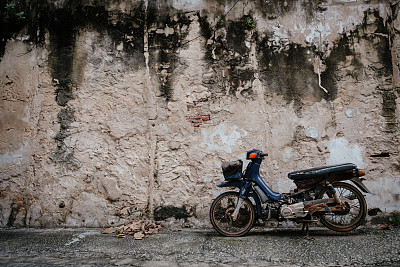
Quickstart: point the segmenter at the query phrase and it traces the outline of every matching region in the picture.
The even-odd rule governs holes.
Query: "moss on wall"
[[[27,9],[27,5],[24,1],[20,1],[0,0],[0,59],[4,55],[5,49],[6,44],[10,38],[11,38],[23,28],[27,23],[26,13]]]

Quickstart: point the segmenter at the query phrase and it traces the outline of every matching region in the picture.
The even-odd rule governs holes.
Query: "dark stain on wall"
[[[306,22],[309,23],[314,19],[316,14],[321,13],[327,10],[328,8],[327,4],[327,0],[303,0],[301,3],[303,10],[304,8],[305,14]]]
[[[392,133],[396,133],[397,131],[397,127],[396,106],[396,100],[397,98],[395,93],[391,90],[382,90],[381,94],[382,96],[382,115],[385,119],[384,131],[387,132]]]
[[[16,218],[17,212],[18,214],[18,209],[17,205],[13,202],[11,205],[11,209],[7,224],[8,227],[12,227]]]
[[[384,67],[380,69],[376,69],[378,76],[391,76],[393,72],[392,60],[390,39],[391,39],[389,26],[391,18],[389,17],[386,23],[380,15],[378,10],[370,9],[364,12],[364,19],[362,24],[353,32],[351,34],[355,35],[361,39],[366,41],[370,43],[371,47],[376,51],[380,60],[379,63]]]
[[[26,226],[27,212],[27,208],[26,201],[27,200],[22,197],[18,198],[16,198],[11,204],[9,217],[6,225],[9,227],[21,227],[21,226],[25,227]],[[22,213],[24,216],[23,221],[16,222],[17,220],[17,215]]]
[[[258,6],[263,15],[271,19],[274,19],[285,14],[292,12],[296,10],[296,6],[297,0],[284,0],[286,1],[278,0],[271,0],[267,1],[263,0],[258,0],[257,2],[257,6]]]
[[[256,0],[256,6],[264,17],[272,20],[277,18],[294,12],[298,13],[297,4],[301,5],[305,13],[305,18],[308,23],[315,17],[316,12],[322,12],[327,10],[327,0],[284,0],[286,1],[278,0]]]
[[[330,93],[330,99],[335,99],[337,96],[338,86],[338,82],[343,78],[348,75],[352,76],[355,80],[359,80],[361,78],[363,65],[361,64],[359,56],[355,52],[353,48],[354,46],[354,39],[343,34],[339,41],[335,44],[330,53],[329,57],[326,58],[324,62],[326,66],[326,70],[321,73],[321,83],[323,87],[327,89]],[[344,66],[348,59],[351,60],[351,66],[356,68],[350,70],[346,70]]]
[[[212,46],[211,44],[207,44],[208,39],[215,39],[215,28],[212,27],[208,21],[208,18],[207,11],[203,11],[201,12],[206,14],[202,16],[199,11],[198,13],[197,13],[199,25],[200,25],[200,32],[202,36],[204,39],[204,43],[206,43],[204,52],[205,54],[204,58],[206,62],[212,62],[213,60],[212,50]]]
[[[107,11],[104,6],[85,6],[79,7],[76,11],[76,18],[80,27],[90,28],[104,35],[110,36],[113,42],[114,47],[122,43],[124,55],[120,58],[124,64],[134,69],[145,66],[144,53],[144,35],[143,37],[145,22],[145,11],[144,2],[141,1],[127,13],[115,11]]]
[[[205,59],[212,74],[204,78],[203,82],[209,89],[213,98],[228,94],[235,96],[240,95],[249,99],[254,97],[251,86],[255,73],[259,73],[267,94],[276,93],[283,96],[289,104],[292,100],[298,108],[307,100],[319,101],[323,98],[330,100],[337,98],[338,82],[345,77],[350,76],[357,82],[361,80],[364,67],[372,68],[382,83],[383,88],[391,83],[392,67],[390,33],[387,24],[379,14],[378,10],[365,10],[363,23],[354,30],[342,35],[334,45],[329,55],[325,55],[312,46],[304,47],[293,43],[273,45],[269,40],[273,33],[267,33],[266,37],[258,37],[258,32],[250,32],[243,24],[243,18],[251,18],[250,14],[244,14],[242,19],[231,21],[224,20],[219,25],[211,26],[207,19],[207,11],[197,13],[202,36],[205,40]],[[86,5],[74,0],[67,1],[62,8],[56,8],[44,0],[32,1],[15,1],[17,11],[30,9],[24,22],[12,23],[13,18],[5,8],[7,1],[0,0],[1,30],[0,57],[4,52],[5,41],[27,24],[31,40],[39,44],[43,42],[47,28],[50,34],[50,49],[49,64],[56,89],[56,103],[62,107],[59,115],[74,120],[72,108],[68,107],[68,102],[74,98],[73,90],[77,82],[72,79],[73,73],[81,71],[74,64],[74,49],[76,38],[82,29],[88,28],[111,37],[115,46],[122,43],[124,48],[123,62],[127,65],[138,68],[144,66],[144,29],[147,22],[149,41],[150,65],[160,84],[161,95],[168,101],[173,97],[173,81],[176,76],[175,70],[183,61],[177,56],[179,48],[184,48],[189,27],[192,22],[188,14],[180,12],[172,8],[170,3],[153,0],[148,1],[147,19],[143,0],[138,2],[134,8],[127,13],[106,10],[105,6],[98,2]],[[257,4],[262,14],[273,19],[296,10],[299,0],[273,1],[258,1]],[[362,56],[355,51],[354,43],[365,42],[379,55],[379,64],[363,65]],[[300,2],[310,20],[317,12],[323,12],[327,9],[325,1],[305,0]],[[384,89],[382,94],[383,104],[383,116],[391,122],[396,120],[391,99],[397,95],[389,93]],[[324,93],[318,84],[318,75],[314,70],[313,63],[318,55],[327,68],[321,74],[322,86],[328,90],[329,94]],[[63,143],[69,129],[66,123],[60,127],[60,133],[57,137],[58,147],[56,155],[62,155]],[[259,68],[255,71],[250,63],[250,50],[248,46],[256,43]],[[237,1],[219,1],[222,6],[233,6]],[[163,32],[167,27],[173,31],[169,33]],[[345,66],[345,62],[350,63],[351,69]]]
[[[337,93],[338,82],[345,77],[350,76],[357,82],[362,80],[363,76],[363,71],[366,67],[372,70],[376,78],[380,81],[383,86],[391,86],[392,62],[389,32],[382,18],[377,10],[367,10],[364,14],[364,19],[362,24],[357,26],[355,30],[349,32],[342,35],[340,39],[335,44],[329,56],[325,59],[326,69],[322,74],[322,85],[332,91]],[[368,57],[374,53],[378,54],[379,62],[369,62],[366,66],[364,62],[368,62]],[[365,47],[365,54],[358,53],[354,48],[356,44],[363,44]],[[336,94],[334,93],[331,98],[336,98]]]
[[[157,221],[161,221],[170,218],[174,217],[176,219],[187,219],[185,218],[196,216],[196,211],[195,207],[186,207],[184,204],[181,208],[169,205],[168,205],[166,206],[159,206],[155,208],[154,213],[154,219]]]
[[[267,95],[272,96],[272,92],[283,96],[287,103],[294,101],[296,106],[302,106],[302,99],[310,99],[314,101],[319,101],[323,98],[329,98],[334,92],[330,89],[328,95],[318,86],[318,76],[314,71],[314,61],[317,51],[313,46],[305,47],[292,43],[285,45],[273,45],[267,36],[259,42],[257,54],[258,54],[260,77],[265,86]]]
[[[257,31],[252,34],[251,44],[256,41],[258,64],[258,70],[254,70],[248,65],[249,51],[245,41],[248,40],[247,32],[239,21],[228,21],[224,16],[222,22],[213,27],[207,22],[207,16],[199,16],[201,32],[206,41],[205,59],[210,70],[211,68],[216,75],[206,75],[203,81],[214,97],[227,93],[233,96],[244,82],[255,80],[251,77],[256,72],[260,74],[260,78],[267,90],[266,94],[276,93],[283,96],[288,103],[294,101],[296,110],[300,111],[306,101],[319,101],[323,98],[327,100],[336,99],[338,92],[338,84],[342,79],[350,77],[357,82],[362,80],[364,67],[362,57],[355,49],[355,44],[361,41],[366,42],[377,52],[380,60],[379,64],[369,67],[374,68],[377,77],[384,83],[391,83],[388,79],[392,73],[391,49],[387,27],[377,10],[366,10],[364,22],[353,30],[342,35],[334,45],[330,53],[325,53],[310,45],[306,47],[293,43],[286,42],[275,44],[271,41],[274,33],[266,33],[267,36],[257,40]],[[296,11],[298,1],[259,1],[258,5],[262,13],[270,19],[275,19],[282,15]],[[327,1],[299,1],[306,13],[306,16],[310,22],[318,12],[322,13],[328,9]],[[329,93],[325,93],[319,85],[319,79],[317,71],[314,67],[319,56],[321,64],[321,84]],[[223,4],[229,6],[235,3],[231,1]],[[251,87],[247,97],[252,96]],[[204,10],[203,14],[207,14]]]
[[[191,20],[186,13],[177,12],[167,4],[159,6],[157,1],[149,1],[147,12],[147,24],[149,29],[148,34],[149,52],[150,56],[149,63],[152,69],[152,71],[156,76],[160,85],[159,88],[162,96],[168,101],[173,97],[173,80],[175,75],[174,70],[180,64],[178,61],[177,50],[185,45],[185,37],[187,36]]]
[[[254,94],[251,85],[254,79],[254,75],[255,71],[250,62],[250,46],[255,42],[257,34],[251,32],[245,22],[253,18],[249,15],[245,15],[240,19],[233,21],[224,21],[219,25],[211,26],[207,21],[207,16],[201,17],[199,14],[199,22],[202,34],[205,39],[205,54],[204,59],[206,62],[209,73],[203,76],[203,84],[208,87],[211,94],[211,98],[216,98],[228,94],[237,97],[239,93],[243,97],[250,99],[254,98]]]
[[[70,125],[74,120],[74,109],[68,106],[68,102],[75,97],[72,91],[73,83],[72,76],[74,65],[73,67],[75,40],[77,32],[77,28],[75,25],[75,18],[72,10],[65,8],[53,10],[51,14],[49,26],[50,40],[50,44],[49,65],[53,79],[53,83],[56,88],[55,94],[57,104],[62,107],[58,114],[58,121],[60,125],[60,129],[55,138],[57,145],[52,158],[54,162],[61,164],[72,169],[76,169],[79,165],[73,155],[73,148],[67,146],[64,141],[70,134]]]
[[[338,82],[345,77],[350,76],[357,82],[363,80],[363,70],[368,69],[373,73],[375,79],[379,81],[378,89],[382,96],[382,116],[385,118],[384,131],[391,133],[397,131],[396,104],[396,95],[392,87],[392,78],[393,72],[391,44],[391,32],[389,28],[391,17],[385,23],[378,10],[370,9],[364,12],[364,19],[362,24],[357,26],[356,29],[346,34],[343,34],[335,45],[330,54],[325,60],[326,70],[322,75],[322,84],[324,87],[334,89],[333,92],[337,92]],[[357,53],[354,48],[356,44],[364,46],[365,53],[361,54]],[[379,58],[376,63],[375,54]],[[331,96],[336,98],[336,93]]]
[[[198,19],[198,21],[200,25],[200,30],[203,37],[207,40],[211,38],[213,36],[214,32],[207,20],[208,16],[207,15],[201,16],[200,12],[197,13]]]
[[[78,2],[74,1],[70,1],[62,8],[56,8],[51,6],[47,6],[48,11],[42,10],[41,16],[48,18],[39,20],[43,23],[47,20],[47,25],[50,35],[50,46],[49,65],[53,79],[53,83],[56,88],[55,94],[57,104],[62,107],[58,115],[58,121],[60,125],[60,129],[55,138],[57,146],[53,155],[53,161],[72,169],[79,168],[80,163],[74,156],[74,149],[65,145],[65,140],[71,133],[70,125],[75,120],[74,115],[74,109],[67,103],[75,97],[73,91],[80,86],[77,78],[83,71],[84,64],[74,63],[76,59],[76,40],[81,31],[85,29],[94,30],[101,34],[110,36],[115,47],[122,43],[123,45],[123,55],[120,60],[126,65],[137,68],[144,65],[144,46],[143,42],[144,22],[144,6],[142,1],[129,14],[106,11],[105,6],[83,6]]]
[[[73,97],[71,86],[72,86],[72,80],[71,76],[73,71],[73,60],[75,40],[76,30],[74,26],[74,18],[71,14],[71,11],[63,9],[59,9],[54,11],[52,15],[53,19],[49,25],[50,39],[50,48],[51,52],[49,56],[49,64],[54,83],[56,87],[56,103],[64,108]]]
[[[227,26],[226,43],[226,48],[231,51],[238,53],[242,56],[246,56],[248,54],[249,50],[245,43],[246,37],[246,29],[241,20],[237,20],[239,21],[234,21],[230,22]],[[235,60],[230,60],[233,61]],[[235,62],[238,63],[240,62]]]
[[[80,167],[80,163],[74,156],[74,147],[69,147],[65,144],[64,140],[71,135],[70,128],[71,123],[75,120],[74,113],[74,109],[68,106],[64,106],[60,111],[57,116],[60,126],[60,130],[56,135],[55,140],[57,144],[56,150],[55,150],[52,158],[54,162],[59,163],[71,169],[76,169]]]

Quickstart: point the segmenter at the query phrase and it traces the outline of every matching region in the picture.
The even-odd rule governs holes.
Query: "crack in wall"
[[[143,31],[144,39],[144,51],[146,74],[146,79],[145,77],[147,91],[146,98],[147,107],[150,113],[148,124],[148,133],[150,146],[149,161],[148,189],[148,201],[146,210],[147,210],[148,215],[152,216],[154,212],[154,185],[155,181],[154,177],[156,172],[155,171],[156,166],[155,162],[157,137],[156,137],[153,129],[154,121],[157,117],[157,107],[154,100],[153,85],[151,79],[149,63],[149,47],[148,24],[148,0],[145,0],[145,16],[144,33]]]

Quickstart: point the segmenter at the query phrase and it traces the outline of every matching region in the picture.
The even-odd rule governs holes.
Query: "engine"
[[[308,211],[305,211],[304,208],[304,203],[302,202],[300,203],[298,203],[290,205],[282,205],[280,211],[280,215],[285,219],[291,219],[304,217],[307,215]]]
[[[320,212],[318,211],[323,210],[330,212],[330,210],[327,204],[329,200],[330,199],[317,199],[315,200],[301,202],[289,205],[285,204],[280,207],[280,215],[281,219],[287,219],[302,218],[308,215],[308,214],[312,215],[316,212]]]

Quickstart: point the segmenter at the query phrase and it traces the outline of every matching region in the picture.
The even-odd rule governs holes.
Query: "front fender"
[[[234,187],[240,189],[245,185],[245,181],[243,179],[241,180],[234,180],[225,182],[217,185],[217,186],[222,188],[225,187]],[[253,191],[253,192],[248,193],[248,197],[252,198],[256,204],[256,208],[258,217],[262,219],[264,219],[264,217],[262,213],[261,204],[261,202],[257,194]]]
[[[261,206],[261,202],[258,196],[255,192],[251,192],[253,193],[249,193],[249,197],[253,198],[253,199],[256,204],[257,214],[263,221],[264,219],[264,215],[263,217]]]

